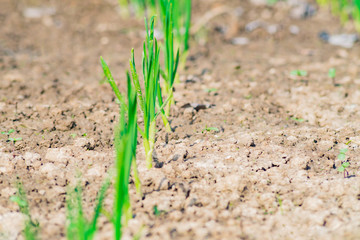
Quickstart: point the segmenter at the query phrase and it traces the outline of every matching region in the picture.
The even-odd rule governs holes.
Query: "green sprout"
[[[294,70],[290,72],[290,75],[293,76],[302,77],[306,77],[308,73],[306,72],[308,71],[302,70]]]
[[[38,237],[39,227],[39,223],[36,221],[32,220],[30,213],[29,206],[27,198],[26,193],[21,182],[17,182],[17,187],[18,191],[17,191],[16,195],[10,197],[10,200],[18,204],[21,213],[23,213],[26,217],[25,223],[25,227],[23,231],[24,238],[27,240],[35,240],[39,239]]]
[[[153,208],[153,214],[158,217],[165,213],[167,212],[163,210],[159,210],[157,205],[154,205]]]
[[[339,84],[336,84],[335,79],[336,75],[336,71],[335,68],[330,68],[332,69],[329,69],[328,73],[329,79],[330,77],[332,81],[335,86],[339,86]]]
[[[202,131],[202,133],[207,132],[213,131],[218,132],[219,132],[219,129],[216,127],[208,127],[206,126]]]
[[[291,117],[291,119],[297,122],[301,123],[305,121],[303,118]]]
[[[72,133],[69,135],[73,138],[76,138],[77,134],[76,133]]]
[[[66,198],[67,212],[67,240],[89,240],[94,239],[95,235],[97,231],[97,222],[100,215],[105,197],[106,192],[110,185],[110,180],[108,177],[105,181],[101,187],[97,195],[96,205],[95,205],[92,219],[89,221],[86,217],[86,215],[83,210],[82,199],[82,189],[79,181],[76,187],[68,190]]]
[[[215,88],[207,88],[209,89],[205,89],[205,92],[209,93],[216,92],[219,90]]]
[[[7,131],[8,132],[2,131],[1,134],[9,136],[9,135],[15,131],[14,129],[11,129]]]
[[[336,76],[336,69],[334,68],[330,68],[328,72],[328,76],[332,79],[334,79]]]
[[[10,137],[11,134],[15,132],[15,130],[13,129],[9,129],[11,130],[6,131],[8,132],[2,131],[1,134],[8,136],[7,142],[12,142],[15,146],[15,144],[17,141],[21,141],[22,139],[21,137],[17,138]]]
[[[345,149],[340,149],[340,152],[338,156],[338,159],[342,161],[342,162],[341,166],[337,169],[339,172],[344,172],[344,178],[349,177],[349,173],[346,168],[348,168],[350,165],[350,163],[344,160],[346,160],[346,154],[348,150],[347,148],[343,148]]]

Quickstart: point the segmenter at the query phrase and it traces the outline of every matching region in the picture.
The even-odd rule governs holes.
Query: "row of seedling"
[[[97,223],[101,214],[108,218],[109,222],[113,224],[114,234],[114,239],[119,240],[122,236],[122,228],[132,216],[129,192],[129,181],[131,170],[137,192],[141,196],[141,185],[137,171],[136,158],[136,152],[139,132],[141,136],[145,151],[145,161],[148,168],[152,168],[152,159],[157,129],[157,118],[161,115],[166,131],[172,131],[168,119],[171,106],[174,102],[173,89],[179,62],[179,50],[175,51],[174,42],[174,10],[177,6],[174,0],[162,0],[161,5],[162,10],[161,19],[165,31],[163,44],[164,58],[164,67],[160,66],[160,44],[154,35],[155,23],[155,17],[151,17],[150,24],[145,18],[146,36],[143,46],[141,75],[136,65],[134,49],[131,50],[130,65],[130,72],[126,73],[127,85],[127,94],[121,93],[105,60],[101,56],[101,64],[106,78],[113,90],[119,104],[120,119],[114,133],[115,159],[115,167],[109,174],[98,193],[92,217],[89,221],[82,206],[82,190],[80,180],[74,189],[69,187],[66,200],[67,210],[67,240],[88,240],[93,239],[97,231]],[[18,203],[24,214],[28,216],[24,233],[25,239],[32,240],[37,239],[38,225],[31,218],[25,194],[21,186],[18,194],[12,200]],[[108,211],[103,204],[107,190],[111,186],[113,182],[114,192],[114,198],[112,211]],[[142,121],[138,120],[138,109],[142,117]]]

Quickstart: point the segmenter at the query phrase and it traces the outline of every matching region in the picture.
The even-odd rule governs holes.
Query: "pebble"
[[[23,14],[25,18],[35,19],[42,18],[42,17],[54,15],[56,12],[56,8],[50,7],[29,7],[25,9],[24,8]]]
[[[299,27],[295,25],[291,25],[289,28],[289,32],[294,35],[298,35],[300,32],[300,28]]]
[[[238,38],[234,38],[231,40],[232,44],[237,45],[246,45],[250,43],[248,42],[250,42],[248,38],[244,37],[236,37]]]
[[[245,30],[249,32],[251,32],[261,27],[263,27],[264,23],[263,22],[259,20],[254,20],[256,21],[253,21],[249,23],[245,26]]]
[[[276,24],[274,24],[267,26],[267,27],[266,29],[269,34],[274,34],[278,32],[279,28],[280,27]]]

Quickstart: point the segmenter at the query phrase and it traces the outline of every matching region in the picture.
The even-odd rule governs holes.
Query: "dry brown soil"
[[[253,5],[247,1],[213,0],[196,0],[194,4],[194,23],[215,7],[228,6],[231,10],[242,6],[243,14],[238,17],[231,12],[214,18],[206,24],[207,33],[192,39],[189,58],[176,86],[176,105],[173,109],[171,119],[174,132],[167,135],[161,125],[156,144],[157,168],[146,170],[141,140],[138,149],[138,162],[144,197],[138,197],[131,181],[131,197],[134,216],[125,232],[125,240],[142,230],[142,239],[360,239],[360,183],[359,179],[360,111],[360,48],[357,44],[350,50],[332,46],[319,41],[317,33],[325,29],[331,33],[352,32],[352,25],[343,26],[323,8],[312,18],[296,20],[289,17],[290,6],[283,2],[272,7]],[[132,46],[139,61],[144,32],[143,21],[119,16],[116,0],[62,1],[20,0],[0,0],[0,131],[15,129],[14,137],[23,137],[13,148],[5,135],[0,135],[0,239],[20,239],[23,220],[17,205],[8,200],[16,191],[15,182],[20,178],[27,192],[33,218],[40,222],[42,239],[65,239],[65,208],[66,186],[75,184],[80,173],[83,179],[85,212],[91,214],[96,194],[109,169],[113,166],[113,129],[118,118],[117,105],[110,86],[101,83],[103,77],[98,56],[103,56],[108,61],[121,89],[124,90],[125,75]],[[28,19],[23,16],[24,8],[46,6],[56,7],[56,14],[38,19]],[[261,28],[249,33],[244,30],[245,24],[260,18],[268,24],[278,24],[279,30],[273,35]],[[350,141],[348,154],[350,178],[345,178],[336,169],[341,163],[337,158],[338,152]],[[102,216],[97,239],[112,239],[112,225]],[[249,39],[249,45],[233,45],[230,39],[241,36]],[[307,70],[309,76],[301,78],[290,76],[290,72],[297,69]],[[336,85],[326,74],[331,66],[337,69]],[[288,31],[291,25],[299,26],[300,34],[294,35]],[[188,104],[204,104],[210,108],[196,110]],[[219,132],[203,132],[205,126],[218,128]],[[111,189],[105,205],[110,209],[112,200]],[[161,212],[161,216],[155,216],[152,209],[156,204]],[[205,91],[214,88],[216,92]]]

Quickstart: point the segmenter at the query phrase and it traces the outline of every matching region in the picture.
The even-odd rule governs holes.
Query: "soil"
[[[355,32],[351,24],[341,25],[336,17],[331,16],[327,8],[319,9],[312,18],[296,19],[290,17],[292,8],[288,3],[280,2],[274,6],[256,5],[247,1],[223,0],[194,1],[194,23],[198,22],[208,11],[225,6],[233,9],[206,22],[206,30],[191,41],[191,50],[185,68],[181,71],[175,94],[176,104],[172,110],[171,122],[174,132],[168,135],[159,123],[159,131],[156,143],[157,168],[146,170],[141,140],[138,146],[138,162],[144,197],[137,196],[132,180],[130,184],[134,217],[125,231],[124,239],[129,239],[140,232],[143,239],[360,239],[360,183],[359,179],[360,111],[360,46],[356,45],[350,49],[335,47],[321,41],[317,34],[324,29],[331,33]],[[65,239],[66,211],[65,201],[67,186],[76,184],[80,173],[83,184],[84,210],[91,216],[97,191],[113,165],[113,130],[118,118],[118,108],[110,86],[104,83],[98,57],[103,56],[108,62],[121,89],[125,90],[125,73],[130,55],[130,49],[134,48],[139,64],[144,31],[143,21],[120,16],[116,0],[98,0],[80,1],[2,0],[0,4],[0,131],[15,129],[11,136],[23,138],[14,145],[6,141],[7,135],[0,135],[0,239],[21,239],[24,217],[9,199],[16,191],[16,181],[21,180],[26,190],[33,218],[39,221],[41,229],[41,239]],[[56,13],[34,19],[23,17],[24,8],[41,6],[54,7]],[[270,26],[276,24],[278,30],[272,34],[262,27],[251,32],[244,30],[247,23],[259,19]],[[96,239],[112,239],[112,225],[102,216]],[[342,164],[337,157],[341,149],[348,147],[346,158],[350,163],[348,179],[336,169]],[[246,36],[250,42],[246,45],[234,45],[231,39]],[[290,76],[290,72],[297,69],[306,70],[309,74],[305,77]],[[330,79],[327,73],[330,68],[336,68],[336,79]],[[105,207],[111,209],[112,193],[110,189]],[[294,25],[300,29],[298,34],[290,33],[289,28]],[[160,217],[153,214],[154,205],[161,211]],[[220,131],[205,131],[205,127],[216,127]]]

